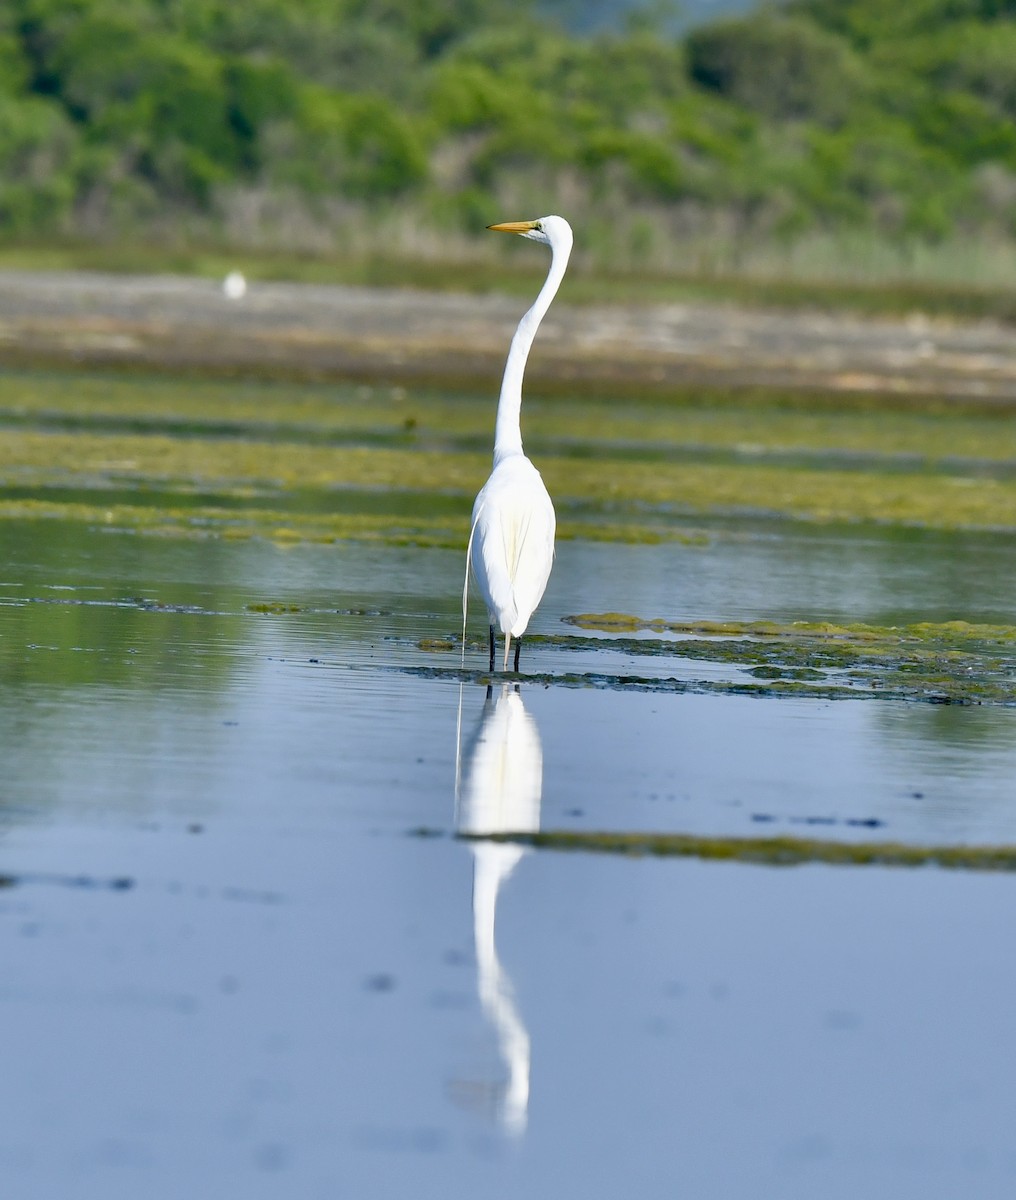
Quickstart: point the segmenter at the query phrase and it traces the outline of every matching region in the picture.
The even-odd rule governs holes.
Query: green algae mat
[[[326,541],[353,538],[454,547],[464,543],[470,503],[488,470],[497,387],[484,396],[378,386],[305,384],[26,371],[0,375],[0,517],[60,517],[144,533]],[[788,396],[691,390],[666,396],[528,396],[523,414],[527,448],[543,473],[557,505],[561,536],[633,542],[702,537],[702,522],[718,517],[893,526],[937,530],[1016,530],[1016,426],[1009,412],[931,400],[919,405],[891,400]]]
[[[568,615],[563,621],[577,629],[611,635],[609,640],[571,635],[527,635],[527,642],[577,654],[607,647],[623,654],[630,665],[624,674],[558,671],[548,675],[527,673],[527,681],[537,684],[677,694],[693,693],[825,699],[886,699],[942,704],[1016,705],[1016,625],[988,625],[956,621],[890,626],[796,622],[682,622],[612,613]],[[478,673],[420,666],[414,673],[475,680]],[[421,641],[419,649],[436,654],[458,651],[453,642]],[[707,679],[694,672],[705,663],[713,668]],[[670,637],[630,636],[649,631]],[[471,654],[483,649],[481,642],[469,645]]]
[[[743,678],[701,681],[701,690],[778,695],[807,695],[829,699],[856,697],[926,701],[930,703],[1016,703],[1016,626],[975,624],[959,621],[889,626],[803,622],[678,622],[612,613],[575,615],[566,620],[578,628],[620,635],[610,643],[630,656],[666,656],[732,666]],[[624,639],[622,635],[640,630],[672,635],[667,639]]]
[[[743,862],[769,866],[798,866],[810,864],[904,868],[939,868],[949,870],[1010,873],[1016,871],[1016,846],[969,845],[922,846],[895,842],[848,842],[825,839],[783,837],[763,838],[711,837],[682,834],[543,830],[532,833],[457,835],[464,840],[514,844],[549,850],[612,854],[638,857],[647,856]],[[421,837],[430,831],[413,831]]]

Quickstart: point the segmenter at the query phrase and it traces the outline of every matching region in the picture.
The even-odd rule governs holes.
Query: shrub
[[[620,130],[604,130],[591,135],[581,148],[581,160],[584,166],[599,170],[612,164],[623,168],[627,191],[637,197],[672,199],[682,194],[682,172],[674,154],[659,140]]]
[[[431,77],[427,100],[429,115],[441,131],[462,131],[492,127],[511,117],[513,111],[532,102],[531,96],[526,89],[508,83],[487,67],[479,63],[455,61],[440,66]]]
[[[242,147],[243,164],[250,171],[258,170],[262,162],[261,133],[270,123],[293,117],[299,107],[300,91],[298,82],[285,64],[280,62],[258,62],[238,58],[227,62],[224,70],[229,122]]]
[[[692,78],[703,87],[716,92],[757,113],[779,120],[808,118],[831,124],[842,120],[864,87],[864,70],[843,39],[803,19],[764,12],[760,15],[723,21],[692,32],[687,39],[688,64]]]
[[[422,143],[408,119],[386,100],[378,97],[342,95],[313,86],[304,88],[296,120],[279,124],[274,131],[274,155],[267,153],[266,169],[279,182],[294,184],[311,194],[331,193],[350,198],[373,200],[394,198],[419,185],[427,176],[427,162]]]
[[[53,102],[37,98],[17,99],[0,93],[0,232],[7,236],[52,228],[60,224],[69,213],[75,194],[75,165],[78,148],[78,134]]]

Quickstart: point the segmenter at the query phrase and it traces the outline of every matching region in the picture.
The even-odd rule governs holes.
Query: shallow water
[[[0,601],[0,726],[5,762],[0,789],[5,1089],[0,1114],[0,1171],[16,1197],[218,1194],[312,1196],[589,1195],[804,1197],[1011,1195],[1016,1173],[1011,1121],[1013,875],[817,865],[789,868],[703,860],[556,852],[454,837],[501,830],[630,831],[991,845],[1016,842],[1016,707],[711,692],[705,685],[748,677],[740,665],[634,652],[617,639],[578,631],[565,616],[614,610],[674,620],[1010,621],[1016,553],[1002,538],[865,536],[716,525],[704,545],[604,546],[565,542],[522,662],[538,679],[487,693],[479,611],[462,675],[456,641],[462,556],[435,549],[164,540],[45,522],[5,524]],[[687,692],[625,689],[627,673],[693,685]]]

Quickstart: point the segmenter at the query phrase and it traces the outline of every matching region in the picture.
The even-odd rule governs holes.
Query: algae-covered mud
[[[1012,872],[1016,857],[1016,526],[1011,417],[974,407],[720,392],[531,396],[526,411],[527,444],[557,499],[562,534],[551,584],[523,645],[522,677],[487,676],[484,617],[475,598],[463,646],[460,604],[468,506],[489,465],[492,397],[413,388],[24,371],[0,375],[0,933],[6,1088],[0,1103],[0,1176],[17,1200],[77,1197],[484,1195],[781,1197],[1008,1198],[1012,1192]]]
[[[963,621],[885,626],[862,624],[840,626],[826,622],[688,622],[642,619],[622,613],[567,617],[568,623],[587,630],[620,635],[645,631],[673,635],[667,639],[613,637],[613,644],[622,646],[630,656],[656,659],[669,656],[740,667],[743,691],[743,673],[762,682],[756,688],[770,694],[809,694],[831,698],[864,695],[924,700],[934,703],[1016,703],[1016,625],[978,625]]]
[[[493,397],[371,385],[305,385],[27,372],[0,375],[0,517],[63,517],[130,530],[182,536],[213,534],[319,540],[351,538],[452,546],[464,543],[464,513],[487,471],[493,416]],[[760,517],[824,524],[872,524],[917,529],[1016,531],[1016,427],[1008,410],[946,405],[871,407],[868,397],[815,412],[785,394],[682,391],[663,397],[562,395],[526,401],[527,442],[557,502],[561,536],[633,541],[703,537],[703,520]]]

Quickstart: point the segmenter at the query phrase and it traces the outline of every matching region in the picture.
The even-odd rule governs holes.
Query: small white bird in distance
[[[463,655],[470,565],[488,609],[490,625],[490,671],[494,672],[496,628],[505,638],[503,670],[507,671],[511,639],[515,638],[514,670],[517,674],[522,636],[545,591],[553,563],[556,520],[553,504],[539,472],[523,452],[520,423],[524,369],[535,335],[563,279],[573,243],[572,229],[564,218],[553,215],[530,221],[509,222],[488,226],[491,230],[514,233],[550,246],[551,262],[547,278],[532,307],[522,318],[512,340],[503,377],[497,411],[492,472],[474,502],[463,593]]]
[[[241,272],[235,270],[228,273],[223,281],[222,285],[224,294],[228,299],[235,300],[239,300],[246,294],[247,284],[245,277]]]

